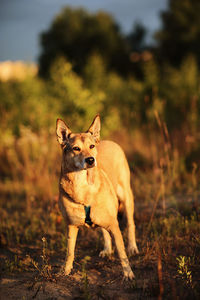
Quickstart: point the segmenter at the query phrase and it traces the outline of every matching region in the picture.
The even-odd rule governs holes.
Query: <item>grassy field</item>
[[[67,277],[59,276],[59,270],[64,261],[66,250],[65,226],[58,208],[58,183],[61,153],[54,134],[36,134],[25,128],[20,138],[10,141],[1,151],[1,170],[7,171],[7,166],[12,176],[0,184],[1,201],[0,212],[0,233],[1,293],[2,299],[200,299],[200,206],[199,171],[197,164],[193,163],[187,171],[181,157],[181,151],[172,145],[167,134],[167,130],[163,123],[157,118],[160,129],[157,133],[153,132],[147,139],[137,132],[130,136],[124,132],[114,134],[110,137],[120,143],[127,154],[132,174],[131,181],[135,197],[135,213],[137,241],[140,253],[129,259],[136,278],[134,282],[124,282],[120,263],[116,251],[110,260],[99,257],[99,253],[103,247],[103,239],[99,229],[95,230],[84,228],[80,230],[76,247],[74,267],[72,274]],[[126,222],[122,217],[119,221],[122,229],[125,242],[127,241]]]

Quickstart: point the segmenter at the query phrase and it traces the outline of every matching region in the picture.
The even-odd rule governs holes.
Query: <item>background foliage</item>
[[[55,122],[57,117],[64,118],[74,131],[86,129],[96,113],[100,113],[102,120],[102,137],[110,136],[122,144],[129,156],[130,161],[134,161],[135,167],[155,168],[160,167],[160,160],[167,158],[165,151],[171,151],[170,158],[173,162],[175,152],[179,159],[179,170],[191,171],[194,165],[199,164],[200,90],[200,83],[198,43],[199,19],[195,18],[198,7],[198,0],[191,5],[190,1],[170,0],[168,11],[162,13],[163,26],[156,36],[160,43],[153,47],[145,44],[145,36],[146,30],[142,24],[135,24],[131,33],[125,36],[111,16],[103,12],[92,14],[82,9],[74,10],[68,7],[64,8],[59,15],[55,17],[49,29],[41,35],[41,55],[39,61],[39,76],[32,76],[27,70],[27,76],[0,81],[0,106],[1,122],[0,129],[2,140],[0,151],[0,171],[3,182],[13,179],[14,173],[19,175],[23,168],[22,155],[18,153],[18,143],[28,140],[26,153],[29,157],[29,147],[35,147],[31,143],[39,143],[37,152],[39,156],[39,146],[43,149],[44,145],[40,144],[40,138],[46,140],[51,144],[55,137]],[[158,151],[161,143],[168,143],[164,152]],[[173,49],[179,60],[169,56]],[[194,42],[191,48],[186,47],[191,43],[191,36]],[[183,174],[179,174],[179,179],[183,180]],[[34,165],[34,155],[30,159]],[[18,164],[22,166],[16,171]],[[165,54],[162,49],[168,49]],[[22,180],[21,174],[17,180]],[[174,42],[178,43],[176,49]],[[161,57],[163,64],[159,63]]]

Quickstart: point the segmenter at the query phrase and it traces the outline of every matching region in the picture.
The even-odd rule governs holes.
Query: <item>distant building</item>
[[[3,62],[0,62],[0,81],[7,82],[5,81],[14,80],[21,81],[25,79],[27,77],[33,77],[37,75],[38,69],[37,65],[33,63],[27,63],[20,61],[7,61]]]

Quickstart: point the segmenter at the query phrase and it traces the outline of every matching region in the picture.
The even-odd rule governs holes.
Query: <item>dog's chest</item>
[[[61,179],[61,185],[64,190],[66,193],[74,202],[86,205],[86,206],[91,205],[92,201],[93,202],[98,191],[98,182],[95,181],[94,174],[88,174],[88,170],[82,170],[84,171],[75,172],[72,174],[70,174],[69,180]]]

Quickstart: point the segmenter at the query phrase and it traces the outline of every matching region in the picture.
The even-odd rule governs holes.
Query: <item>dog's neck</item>
[[[61,178],[65,178],[68,182],[74,183],[77,179],[81,182],[86,180],[88,184],[89,185],[93,185],[95,183],[95,179],[97,175],[96,168],[95,166],[94,168],[90,168],[76,171],[69,171],[61,172]]]
[[[75,202],[86,205],[91,205],[92,202],[95,198],[95,194],[97,194],[100,186],[98,176],[99,176],[98,172],[97,167],[93,167],[95,168],[91,168],[74,172],[67,172],[61,175],[61,178],[60,183],[61,187],[69,197],[69,198]]]

